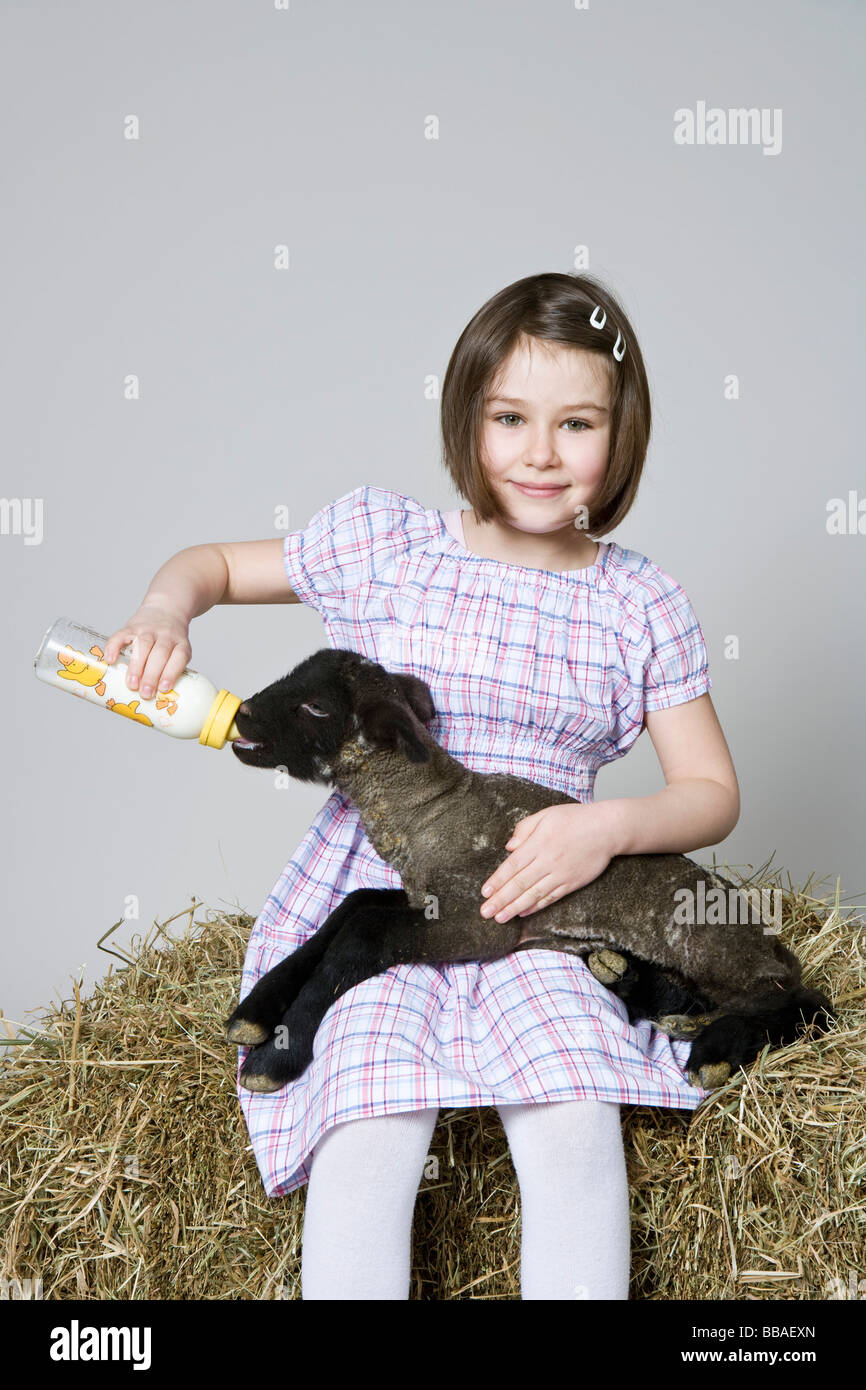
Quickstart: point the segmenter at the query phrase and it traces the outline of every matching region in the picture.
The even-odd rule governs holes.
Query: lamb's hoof
[[[594,975],[604,986],[609,986],[620,981],[627,971],[628,965],[626,958],[610,949],[590,952],[586,962]]]
[[[242,1070],[239,1079],[240,1085],[245,1089],[252,1092],[269,1093],[282,1089],[287,1083],[286,1081],[271,1077],[266,1074],[247,1073],[246,1070]]]
[[[255,1046],[265,1041],[269,1035],[268,1030],[261,1024],[232,1015],[227,1022],[225,1032],[226,1040],[241,1046]]]
[[[312,1039],[301,1028],[294,1034],[289,1025],[278,1025],[273,1037],[261,1045],[252,1047],[244,1059],[239,1078],[239,1084],[245,1089],[256,1092],[272,1092],[280,1090],[295,1081],[306,1070],[313,1060]]]
[[[687,1073],[691,1085],[706,1090],[712,1090],[725,1084],[732,1074],[732,1069],[729,1063],[725,1061],[704,1064],[697,1073],[691,1070]]]
[[[687,1040],[692,1039],[713,1021],[713,1017],[709,1015],[678,1015],[672,1014],[653,1021],[653,1026],[670,1037],[679,1040]]]

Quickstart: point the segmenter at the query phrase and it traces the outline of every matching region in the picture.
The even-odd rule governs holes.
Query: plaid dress
[[[398,491],[362,485],[316,512],[305,529],[285,536],[284,560],[288,583],[301,600],[321,613],[330,645],[360,651],[389,669],[412,672],[429,684],[437,713],[428,730],[455,757],[476,771],[515,773],[590,803],[598,767],[625,754],[641,733],[643,713],[692,700],[711,688],[704,636],[684,590],[644,555],[611,542],[601,544],[593,567],[559,573],[474,555],[451,533],[441,513]],[[576,956],[531,947],[490,963],[400,964],[350,989],[330,1007],[316,1034],[313,1063],[298,1080],[275,1093],[237,1091],[266,1193],[284,1196],[307,1181],[313,1147],[330,1126],[355,1118],[432,1107],[467,1107],[580,1099],[694,1109],[707,1093],[690,1085],[684,1071],[691,1043],[671,1040],[646,1021],[629,1024],[625,1007]],[[352,802],[334,789],[281,874],[252,928],[239,992],[243,999],[261,975],[302,944],[350,891],[360,887],[402,887],[402,879],[372,848]]]

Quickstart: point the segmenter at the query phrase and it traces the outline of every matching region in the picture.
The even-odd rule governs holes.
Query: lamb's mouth
[[[263,759],[267,759],[268,753],[266,743],[259,741],[255,741],[242,737],[231,740],[231,747],[240,761],[246,763],[259,765]]]
[[[237,736],[230,741],[235,753],[259,751],[264,745],[264,740],[254,738],[252,728],[249,736],[242,731],[248,723],[254,723],[246,713],[241,718],[241,723],[236,721],[235,725]]]

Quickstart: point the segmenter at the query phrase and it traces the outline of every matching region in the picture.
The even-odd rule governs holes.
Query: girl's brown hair
[[[506,519],[502,505],[488,483],[482,463],[480,445],[486,399],[499,369],[523,338],[545,340],[591,352],[603,361],[610,392],[610,443],[607,473],[590,508],[586,532],[597,537],[615,528],[629,511],[638,489],[651,431],[650,391],[640,350],[629,320],[613,293],[592,276],[549,271],[518,280],[491,297],[466,325],[451,355],[442,384],[441,423],[444,462],[459,493],[470,503],[481,521]],[[607,317],[601,330],[589,322],[597,304]],[[612,356],[619,332],[625,341],[625,354],[620,362]]]

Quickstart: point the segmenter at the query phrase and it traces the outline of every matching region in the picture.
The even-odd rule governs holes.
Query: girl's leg
[[[301,1280],[303,1300],[408,1300],[414,1206],[439,1108],[431,1108],[354,1120],[339,1124],[325,1132],[314,1149],[306,1198],[302,1244]]]
[[[520,1186],[522,1226],[521,1253],[521,1293],[524,1300],[628,1300],[630,1253],[629,1200],[619,1103],[590,1100],[549,1103],[498,1106]]]

